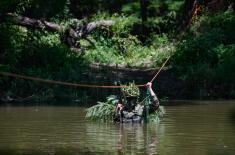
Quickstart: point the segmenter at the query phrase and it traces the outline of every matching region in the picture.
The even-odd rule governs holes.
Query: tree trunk
[[[187,27],[189,24],[193,15],[194,10],[195,12],[195,8],[196,2],[198,0],[185,0],[183,15],[184,16],[183,19],[184,17],[183,23],[183,27]]]
[[[140,0],[141,9],[141,13],[142,23],[146,22],[147,20],[147,0]]]

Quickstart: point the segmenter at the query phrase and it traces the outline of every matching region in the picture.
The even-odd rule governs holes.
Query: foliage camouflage
[[[86,118],[87,118],[91,120],[100,121],[113,121],[113,117],[115,113],[116,104],[118,101],[116,96],[112,95],[108,97],[107,96],[106,102],[97,102],[99,103],[91,107],[86,110]],[[159,122],[162,117],[164,116],[165,112],[165,110],[163,106],[160,106],[155,112],[149,115],[149,121],[154,122]]]
[[[140,94],[139,88],[136,86],[134,82],[130,83],[127,85],[123,85],[127,87],[120,88],[122,89],[121,90],[127,98],[129,96],[134,96],[138,97]]]
[[[88,118],[92,120],[108,121],[112,121],[113,119],[113,117],[115,113],[115,108],[116,104],[118,101],[116,97],[117,96],[109,96],[108,98],[107,96],[106,102],[96,102],[99,103],[87,109],[86,118]]]

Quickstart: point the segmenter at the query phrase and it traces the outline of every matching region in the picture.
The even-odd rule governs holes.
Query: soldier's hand
[[[149,82],[145,85],[149,88],[152,88],[152,84],[153,83]]]

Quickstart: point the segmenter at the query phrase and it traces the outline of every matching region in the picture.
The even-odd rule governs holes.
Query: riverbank
[[[161,72],[154,82],[153,85],[155,91],[158,95],[161,100],[192,100],[190,99],[199,100],[232,99],[231,95],[227,94],[233,89],[228,85],[223,83],[216,83],[212,85],[208,85],[207,83],[204,83],[204,87],[201,87],[201,82],[196,82],[184,81],[177,76],[177,74],[173,68],[165,67]],[[118,94],[120,93],[119,89],[88,88],[70,88],[66,86],[61,85],[47,84],[33,81],[21,80],[21,82],[25,84],[32,83],[38,86],[42,85],[47,88],[45,90],[51,89],[52,91],[49,95],[44,92],[44,95],[36,94],[29,94],[22,96],[19,94],[10,94],[1,90],[0,97],[0,103],[46,103],[44,102],[50,103],[62,101],[70,102],[75,104],[84,102],[89,103],[95,102],[98,100],[104,100],[106,96],[113,94]],[[83,74],[82,82],[87,83],[100,85],[104,84],[108,85],[112,85],[119,81],[124,84],[130,82],[134,81],[138,84],[144,84],[151,80],[156,73],[159,68],[151,68],[135,67],[129,68],[125,66],[121,65],[114,65],[94,64],[90,66],[89,72]],[[141,91],[144,96],[145,93],[145,89],[141,87]],[[89,82],[93,80],[93,83]]]

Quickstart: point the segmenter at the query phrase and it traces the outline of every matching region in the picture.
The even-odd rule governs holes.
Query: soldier
[[[139,104],[137,100],[138,96],[132,96],[128,94],[126,94],[126,105],[124,105],[121,101],[120,99],[118,103],[117,103],[115,112],[114,121],[117,122],[123,123],[132,122],[136,122],[141,123],[146,117],[147,112],[150,114],[156,111],[159,107],[159,101],[156,95],[152,89],[152,83],[150,82],[149,81],[146,85],[146,86],[150,93],[151,104],[147,107],[144,105]]]

